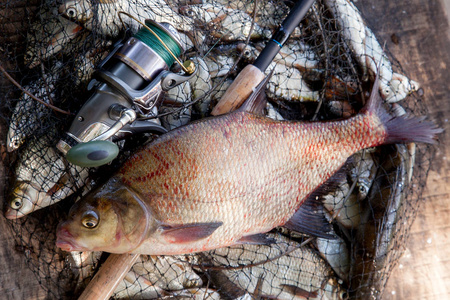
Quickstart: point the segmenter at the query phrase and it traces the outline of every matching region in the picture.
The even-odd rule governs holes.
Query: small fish
[[[139,261],[135,263],[132,269],[135,273],[147,279],[154,285],[168,291],[171,290],[180,290],[188,288],[194,288],[202,286],[203,282],[199,275],[197,275],[191,266],[186,257],[182,256],[148,256],[142,255]]]
[[[167,292],[163,289],[159,287],[154,285],[149,281],[142,276],[137,274],[131,270],[126,274],[124,278],[117,286],[112,297],[114,299],[159,299],[167,295]]]
[[[16,178],[13,187],[10,204],[5,213],[6,218],[10,219],[14,219],[22,217],[32,212],[55,203],[67,197],[80,189],[85,193],[90,189],[88,169],[69,164],[53,146],[49,146],[50,142],[44,138],[31,140],[20,154],[20,158],[15,168]]]
[[[16,104],[10,120],[6,144],[8,153],[17,150],[25,141],[29,137],[36,134],[36,131],[42,127],[46,119],[52,112],[50,108],[40,103],[33,99],[27,94],[23,93]],[[30,93],[47,103],[51,103],[51,99],[55,99],[55,95],[56,85],[61,75],[63,66],[62,62],[56,62],[49,72],[28,85],[24,87]]]
[[[311,90],[304,80],[300,71],[295,67],[296,63],[295,61],[288,62],[280,55],[279,59],[275,60],[270,64],[266,73],[268,74],[273,68],[274,70],[273,74],[268,83],[267,97],[274,99],[281,99],[287,101],[318,101],[320,92]],[[245,58],[250,62],[256,58],[260,53],[258,49],[251,46],[245,47],[245,44],[237,44],[237,50],[243,52]],[[300,69],[306,69],[303,65]]]
[[[408,206],[404,203],[408,187],[408,171],[409,153],[406,145],[397,144],[390,146],[384,146],[380,155],[380,164],[375,180],[367,198],[370,206],[361,217],[362,219],[360,226],[356,229],[355,238],[353,243],[354,253],[352,263],[353,267],[351,276],[356,279],[351,282],[353,288],[357,287],[355,296],[359,298],[365,298],[374,292],[370,289],[379,290],[384,285],[387,279],[383,274],[390,271],[390,262],[394,261],[400,252],[396,251],[404,233],[405,225],[403,219],[407,212]]]
[[[377,78],[366,106],[359,114],[348,119],[325,122],[277,121],[257,115],[242,109],[213,118],[205,118],[164,134],[132,155],[112,178],[74,205],[70,211],[67,219],[58,225],[56,245],[65,251],[105,251],[113,253],[131,253],[155,255],[172,255],[192,253],[242,243],[270,243],[263,234],[278,226],[312,234],[325,236],[322,217],[304,223],[303,219],[307,213],[309,219],[316,200],[312,193],[342,167],[349,157],[362,149],[384,144],[410,141],[432,143],[442,131],[431,122],[411,116],[393,117],[382,107],[383,103],[379,94]],[[257,92],[265,87],[261,83]],[[255,96],[248,99],[263,99]],[[244,103],[246,107],[255,105]]]
[[[218,48],[213,49],[213,52],[203,58],[204,62],[205,62],[210,74],[211,79],[219,77],[227,76],[231,71],[232,66],[235,64],[237,58],[236,51],[236,47],[228,47],[226,48]]]
[[[96,268],[99,264],[102,252],[70,252],[66,257],[66,261],[70,268],[74,274],[76,283],[74,290],[76,295],[84,289],[88,283],[90,279],[94,276]]]
[[[184,257],[178,256],[141,256],[131,269],[124,279],[117,287],[113,296],[116,299],[128,298],[139,299],[154,299],[169,296],[193,295],[203,283],[200,277],[194,271]],[[172,295],[172,291],[178,291]]]
[[[350,253],[348,248],[344,240],[336,235],[336,238],[332,239],[316,238],[314,242],[320,254],[326,261],[331,267],[341,280],[345,282],[349,282],[350,262]]]
[[[251,34],[250,31],[253,20],[248,14],[240,10],[231,9],[217,3],[204,3],[206,4],[189,5],[180,7],[179,9],[180,13],[193,19],[197,23],[201,24],[207,28],[213,37],[221,39],[222,41],[231,42],[241,40],[245,40],[249,34],[251,38],[268,38],[271,34],[270,30],[265,30],[255,23]]]
[[[179,30],[184,31],[193,31],[192,22],[190,19],[180,15],[171,8],[164,0],[140,1],[112,0],[103,0],[95,3],[88,0],[66,0],[59,6],[58,10],[60,14],[69,19],[74,20],[82,24],[86,29],[112,37],[116,37],[123,28],[124,24],[120,20],[118,12],[122,11],[130,14],[137,18],[139,21],[143,22],[147,19],[151,19],[159,23],[164,22],[169,23]],[[122,14],[121,16],[124,23],[133,31],[135,32],[142,26],[127,16]]]
[[[164,103],[172,103],[170,104],[164,105],[159,108],[159,114],[171,113],[170,114],[161,116],[160,119],[162,125],[168,130],[172,130],[180,126],[185,125],[190,122],[191,118],[191,110],[192,106],[182,107],[188,103],[192,100],[192,95],[190,82],[186,81],[175,87],[169,90],[164,96]]]
[[[297,69],[301,72],[305,72],[307,70],[314,70],[318,68],[320,62],[315,53],[309,46],[305,45],[302,41],[298,40],[293,40],[295,41],[290,41],[284,44],[273,60],[273,62],[283,64],[288,67],[292,67]],[[251,44],[239,43],[236,47],[238,51],[243,53],[244,57],[251,62],[255,60],[259,55],[264,48],[264,45],[261,43]]]
[[[212,251],[199,254],[207,266],[204,266],[211,277],[213,283],[219,288],[219,293],[236,298],[236,291],[241,290],[244,297],[246,292],[257,294],[264,298],[289,299],[329,299],[323,295],[323,290],[331,290],[332,288],[326,287],[329,283],[329,279],[333,277],[333,272],[326,262],[310,247],[300,245],[279,234],[268,234],[276,243],[269,245],[257,245],[247,244],[217,249]],[[333,288],[336,292],[331,299],[340,299],[341,289],[337,286]],[[207,270],[210,265],[224,267],[223,270]]]
[[[335,220],[344,227],[350,229],[358,227],[361,221],[361,212],[366,209],[366,205],[364,201],[367,195],[375,177],[377,169],[370,149],[365,149],[354,154],[352,157],[350,165],[345,168],[349,170],[346,176],[342,176],[336,184],[337,188],[332,192],[322,196],[322,201],[326,210],[332,215],[331,219]],[[351,177],[351,181],[347,181],[347,177]]]
[[[359,11],[353,3],[349,0],[326,0],[325,4],[335,18],[342,30],[342,34],[349,43],[363,71],[363,76],[375,76],[378,72],[380,75],[380,91],[386,101],[391,102],[397,102],[403,99],[411,93],[417,91],[420,87],[419,83],[409,79],[406,76],[393,72],[391,64],[382,47],[377,40],[374,34],[365,23]],[[377,63],[381,61],[380,70],[378,70]]]
[[[264,28],[276,29],[282,21],[285,16],[289,13],[289,7],[282,1],[261,0],[257,2],[255,22],[260,26]],[[219,0],[206,0],[202,2],[212,4],[217,3],[231,9],[236,10],[242,11],[251,16],[252,16],[255,9],[255,2],[249,1],[237,0],[239,1]]]
[[[199,111],[202,116],[206,116],[206,115],[210,110],[211,97],[211,93],[207,94],[212,89],[211,76],[208,66],[203,58],[199,57],[193,57],[189,59],[195,63],[197,68],[197,72],[193,78],[189,80],[192,90],[192,101],[204,97],[201,101],[198,102],[194,105],[197,111]]]
[[[79,25],[61,16],[45,7],[43,7],[38,14],[39,18],[31,25],[30,29],[27,33],[27,49],[24,58],[25,63],[30,69],[36,67],[43,61],[55,55],[59,52],[74,38],[82,31],[82,27]]]

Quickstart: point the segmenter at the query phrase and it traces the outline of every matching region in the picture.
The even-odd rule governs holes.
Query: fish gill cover
[[[121,154],[110,164],[95,168],[80,167],[69,163],[55,146],[89,96],[88,87],[96,66],[112,51],[115,43],[136,32],[140,25],[125,15],[122,22],[117,13],[123,10],[143,22],[147,18],[172,24],[177,31],[184,50],[181,60],[193,60],[198,70],[194,77],[165,93],[157,103],[157,118],[165,129],[170,130],[207,116],[240,70],[255,59],[293,4],[288,1],[171,0],[91,1],[87,0],[43,1],[10,1],[2,2],[0,31],[1,43],[1,67],[16,81],[15,85],[2,72],[0,88],[2,141],[6,141],[7,151],[1,155],[7,171],[5,197],[8,217],[19,250],[51,299],[72,299],[79,296],[108,254],[99,252],[64,252],[55,246],[56,225],[66,216],[71,205],[91,189],[105,180],[141,145],[154,138],[154,134],[139,134],[117,142]],[[336,239],[313,238],[282,228],[276,228],[269,234],[276,242],[270,245],[245,244],[195,254],[172,256],[141,256],[112,295],[113,299],[174,297],[202,299],[234,299],[246,297],[273,297],[281,299],[358,299],[379,298],[389,276],[403,250],[410,226],[418,209],[434,149],[428,145],[410,143],[366,149],[355,154],[338,185],[320,199]],[[267,86],[268,103],[265,112],[268,117],[280,120],[331,120],[351,116],[361,109],[371,89],[376,72],[380,73],[380,91],[390,112],[397,115],[405,113],[427,114],[422,99],[416,94],[419,84],[405,75],[400,66],[379,43],[359,12],[349,0],[326,0],[315,3],[266,71],[274,70]],[[175,63],[172,71],[180,71]]]

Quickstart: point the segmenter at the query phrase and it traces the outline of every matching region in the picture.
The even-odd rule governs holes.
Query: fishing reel
[[[57,144],[57,148],[66,155],[67,160],[74,164],[85,167],[96,167],[110,162],[119,154],[119,148],[113,141],[122,139],[130,134],[143,133],[152,133],[161,134],[167,132],[156,117],[157,113],[157,104],[164,92],[192,78],[195,74],[195,66],[192,61],[187,61],[183,64],[177,59],[184,50],[180,42],[179,35],[175,28],[167,23],[158,23],[151,20],[146,20],[142,27],[135,35],[124,42],[120,42],[108,56],[100,63],[87,88],[93,93],[76,116],[69,129]],[[184,70],[184,74],[173,73],[168,70],[176,60]]]

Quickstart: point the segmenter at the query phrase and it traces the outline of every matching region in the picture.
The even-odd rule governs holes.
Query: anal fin
[[[253,235],[244,236],[236,242],[238,243],[236,244],[258,244],[269,245],[275,243],[276,241],[275,239],[267,237],[267,235],[263,234],[255,234]]]

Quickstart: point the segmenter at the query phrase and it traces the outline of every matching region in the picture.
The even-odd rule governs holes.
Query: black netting
[[[88,0],[44,1],[7,0],[0,5],[0,52],[2,72],[0,88],[2,137],[9,151],[1,157],[7,169],[5,197],[5,208],[19,251],[23,252],[31,269],[51,299],[70,299],[79,296],[109,254],[98,252],[64,252],[55,246],[56,225],[65,217],[73,202],[110,176],[137,147],[153,139],[154,134],[140,132],[130,138],[115,141],[120,150],[119,157],[110,164],[96,168],[79,167],[68,162],[56,146],[70,126],[76,114],[92,93],[90,82],[99,63],[114,49],[114,45],[136,33],[141,25],[119,11],[124,11],[143,22],[147,18],[172,24],[177,31],[184,51],[180,59],[193,61],[197,67],[196,76],[163,94],[152,111],[157,115],[147,113],[140,121],[161,124],[167,131],[211,115],[211,110],[243,67],[254,61],[293,4],[289,1],[171,0],[92,1]],[[404,248],[409,228],[417,212],[433,153],[431,145],[412,144],[372,147],[355,154],[338,185],[321,199],[325,213],[332,226],[336,239],[313,238],[278,228],[269,234],[277,242],[270,245],[242,245],[182,256],[141,256],[111,296],[115,299],[133,298],[140,299],[165,298],[227,299],[267,297],[281,299],[305,298],[314,299],[360,299],[379,298],[389,276]],[[380,90],[392,114],[412,113],[425,116],[426,111],[423,100],[417,91],[420,85],[404,76],[399,62],[386,53],[349,0],[325,0],[315,3],[266,72],[273,70],[267,89],[268,102],[265,112],[269,117],[279,120],[330,120],[351,116],[361,109],[368,97],[378,65],[381,78]],[[176,62],[171,70],[178,73],[181,69]]]

